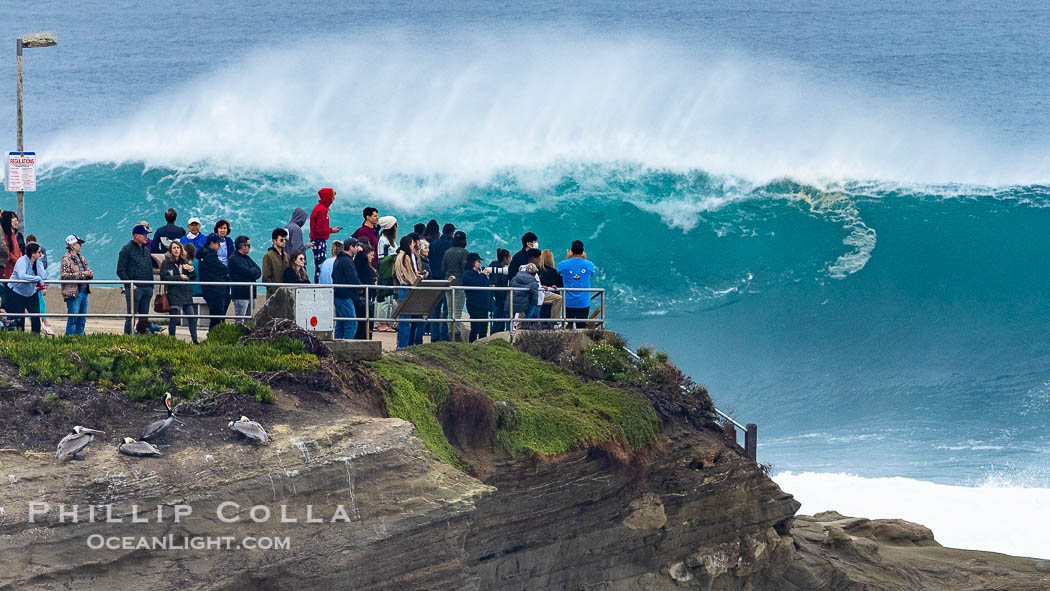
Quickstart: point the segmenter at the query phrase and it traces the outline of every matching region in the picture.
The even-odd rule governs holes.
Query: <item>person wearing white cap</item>
[[[377,262],[376,268],[380,271],[381,284],[384,278],[378,264],[383,258],[396,254],[397,244],[397,219],[393,216],[382,216],[377,221],[380,232],[375,258]],[[392,291],[380,291],[377,297],[376,310],[376,319],[390,318],[394,307],[395,299]],[[387,322],[379,322],[374,329],[379,332],[395,332],[394,328]],[[391,276],[384,277],[389,285],[392,281]]]
[[[199,232],[201,225],[201,220],[197,217],[191,217],[187,223],[187,234],[180,239],[182,244],[194,244],[198,256],[202,255],[202,250],[205,246],[207,237]]]
[[[89,280],[93,278],[93,272],[88,266],[85,259],[80,253],[84,240],[75,235],[71,234],[65,240],[67,251],[61,261],[61,279],[65,281],[84,280]],[[67,283],[62,285],[61,290],[63,298],[67,305],[67,314],[86,314],[88,309],[88,296],[90,292],[90,284]],[[65,336],[84,334],[86,323],[86,317],[67,317]]]

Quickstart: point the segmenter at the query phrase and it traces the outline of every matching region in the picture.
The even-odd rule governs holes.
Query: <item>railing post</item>
[[[135,318],[134,284],[129,282],[128,285],[128,297],[130,317],[129,320],[130,334],[134,335],[137,334]]]
[[[745,453],[747,457],[753,461],[757,461],[757,424],[746,424],[745,443]]]
[[[736,444],[737,442],[736,430],[734,426],[731,422],[727,422],[723,427],[724,434],[724,438],[728,443]]]
[[[369,286],[366,285],[364,291],[365,313],[365,332],[366,340],[371,340],[372,337],[370,324],[371,310],[369,295]]]
[[[508,303],[509,307],[508,312],[508,319],[509,317],[508,327],[507,331],[513,335],[514,329],[514,290],[512,289],[508,291]]]

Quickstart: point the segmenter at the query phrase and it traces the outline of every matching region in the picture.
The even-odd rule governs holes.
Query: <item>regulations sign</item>
[[[36,179],[35,170],[36,156],[35,152],[10,152],[5,167],[5,183],[7,191],[20,191],[33,192],[36,188]]]

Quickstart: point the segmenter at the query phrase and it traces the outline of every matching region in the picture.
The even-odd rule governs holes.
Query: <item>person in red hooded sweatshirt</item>
[[[318,190],[319,201],[312,211],[310,217],[310,230],[309,234],[312,243],[315,262],[315,272],[314,283],[319,283],[320,268],[326,259],[328,250],[327,241],[330,235],[340,232],[342,227],[330,227],[329,209],[334,200],[336,193],[333,189],[328,187]]]

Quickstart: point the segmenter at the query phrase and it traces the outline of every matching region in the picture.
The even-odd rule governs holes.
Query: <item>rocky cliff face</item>
[[[575,451],[547,461],[496,458],[484,483],[440,463],[421,444],[410,424],[398,419],[334,417],[311,426],[272,425],[272,444],[258,447],[220,441],[206,446],[172,446],[158,459],[133,459],[117,455],[110,445],[96,440],[85,459],[60,464],[48,453],[0,449],[0,589],[244,589],[434,589],[487,590],[580,589],[610,591],[697,589],[1050,589],[1046,565],[1033,560],[940,548],[925,528],[902,522],[874,522],[831,514],[794,520],[798,504],[715,432],[686,426],[668,427],[644,464],[618,465],[615,455],[596,449]],[[247,537],[287,539],[288,547],[265,550],[236,548]],[[185,548],[189,540],[228,537],[231,548]],[[136,549],[140,539],[166,538],[179,549]],[[91,548],[92,540],[116,540],[113,547]],[[174,511],[190,511],[176,524]],[[132,523],[133,510],[146,523]],[[97,506],[93,521],[87,506]]]

